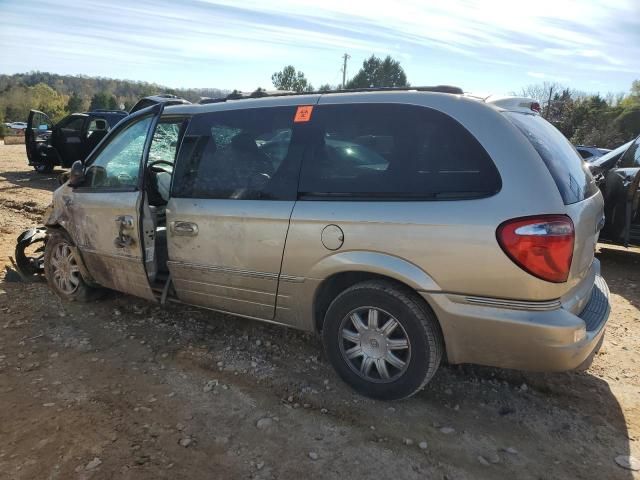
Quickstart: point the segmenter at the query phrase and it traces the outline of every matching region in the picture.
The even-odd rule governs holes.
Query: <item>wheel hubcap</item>
[[[80,284],[80,273],[78,265],[71,248],[69,244],[62,242],[56,246],[51,258],[52,271],[53,275],[53,280],[58,288],[63,292],[70,295],[76,291]]]
[[[374,307],[361,307],[352,311],[342,320],[340,330],[341,339],[340,343],[342,356],[353,371],[368,381],[383,383],[394,381],[404,373],[409,363],[411,351],[408,335],[402,325],[389,313]]]

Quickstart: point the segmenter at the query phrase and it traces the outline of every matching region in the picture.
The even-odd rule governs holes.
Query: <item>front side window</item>
[[[432,109],[410,105],[394,104],[352,104],[348,105],[324,105],[316,108],[314,122],[317,132],[312,156],[304,159],[299,186],[303,198],[324,197],[406,199],[467,198],[492,195],[501,188],[500,177],[492,161],[482,146],[464,127],[447,115]]]
[[[295,198],[300,152],[302,147],[296,140],[292,129],[296,106],[289,107],[257,108],[207,113],[194,117],[183,140],[176,177],[174,195],[180,197],[231,199],[253,199],[274,200]]]
[[[153,136],[149,151],[148,163],[156,162],[160,161],[172,164],[174,163],[179,140],[180,132],[184,120],[173,121],[169,120],[158,123]]]
[[[138,186],[138,178],[147,135],[153,116],[148,116],[127,126],[115,134],[86,169],[84,186],[95,188],[129,188]]]
[[[101,118],[93,118],[90,122],[87,130],[88,134],[89,134],[96,131],[104,131],[109,129],[108,123],[105,119]]]

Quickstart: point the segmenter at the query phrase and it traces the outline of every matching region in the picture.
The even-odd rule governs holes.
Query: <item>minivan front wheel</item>
[[[57,295],[66,300],[85,302],[91,300],[95,297],[96,290],[88,285],[82,277],[79,264],[79,260],[76,256],[75,249],[65,233],[58,232],[54,232],[50,234],[45,246],[44,265],[45,275],[48,285]]]
[[[415,293],[389,282],[375,280],[354,285],[337,296],[328,309],[323,327],[323,341],[330,361],[342,379],[363,395],[386,400],[401,399],[412,395],[424,387],[436,372],[443,354],[443,341],[439,326],[433,314]]]

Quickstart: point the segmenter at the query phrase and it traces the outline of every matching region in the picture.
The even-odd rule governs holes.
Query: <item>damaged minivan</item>
[[[454,87],[412,88],[395,90],[275,96],[225,101],[202,105],[152,106],[123,119],[85,160],[74,164],[68,181],[57,190],[45,219],[48,235],[44,259],[45,276],[52,290],[67,300],[89,300],[103,286],[160,303],[170,300],[318,333],[338,374],[358,392],[375,398],[400,400],[422,389],[445,359],[451,364],[470,363],[527,370],[560,371],[585,367],[601,344],[609,311],[609,292],[593,253],[604,221],[602,197],[583,161],[565,138],[536,112],[530,100],[520,98],[487,100],[468,97]]]

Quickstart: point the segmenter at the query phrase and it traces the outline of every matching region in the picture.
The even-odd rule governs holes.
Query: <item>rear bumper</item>
[[[564,371],[584,367],[591,359],[601,344],[610,311],[608,286],[601,276],[596,275],[589,299],[581,313],[577,315],[553,302],[523,302],[501,302],[512,308],[506,308],[469,303],[469,297],[458,295],[423,293],[423,297],[432,307],[440,322],[450,363],[470,363],[523,370],[544,371]]]

